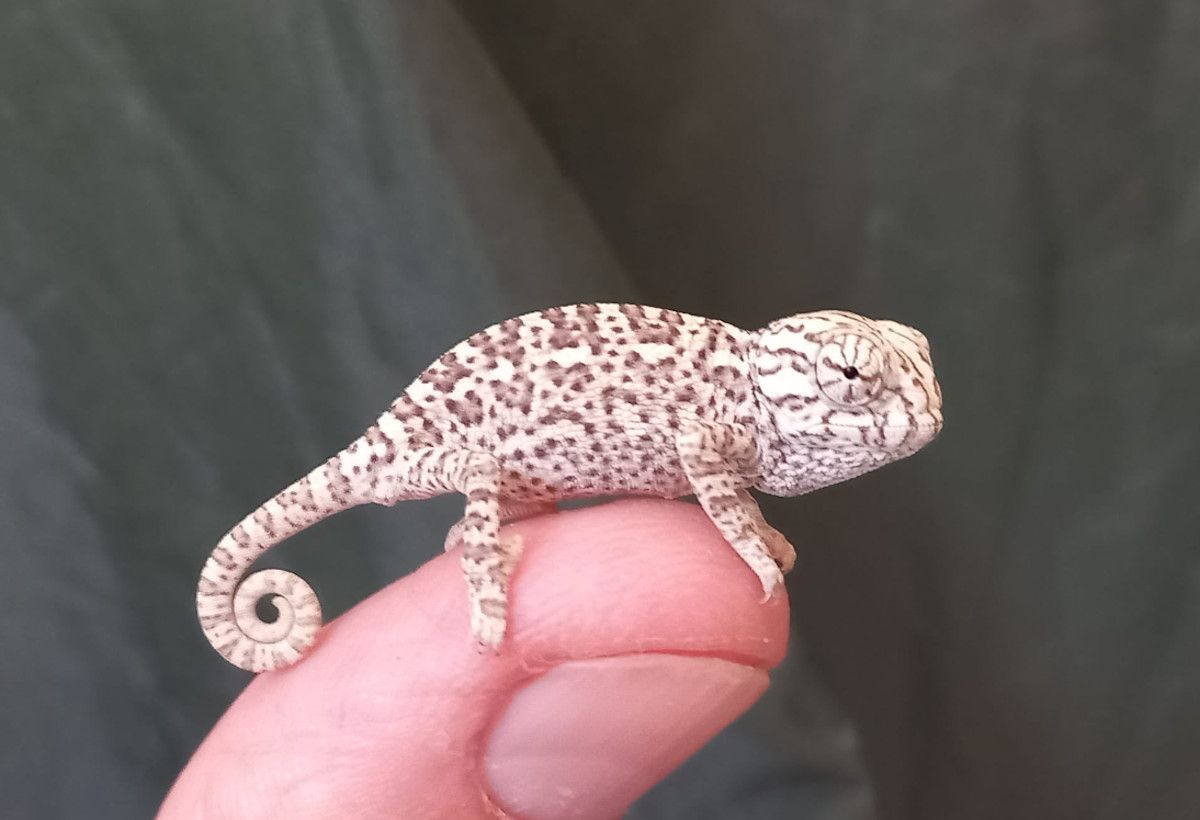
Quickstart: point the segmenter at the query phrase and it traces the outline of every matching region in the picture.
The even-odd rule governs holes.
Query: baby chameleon
[[[722,322],[648,306],[580,303],[515,317],[471,336],[430,365],[360,438],[250,514],[221,539],[203,568],[196,597],[200,624],[213,647],[234,665],[256,672],[291,665],[311,646],[321,622],[320,605],[310,586],[293,574],[272,568],[244,577],[251,564],[270,547],[340,510],[370,502],[386,504],[456,491],[466,497],[465,515],[447,537],[447,550],[461,543],[473,636],[483,647],[499,648],[506,631],[510,580],[520,552],[520,541],[500,537],[501,523],[551,510],[560,499],[591,496],[650,495],[672,498],[693,494],[722,535],[760,580],[765,597],[775,594],[796,557],[785,537],[766,523],[748,488],[780,496],[795,496],[856,476],[914,453],[936,436],[942,426],[941,395],[924,335],[904,325],[836,310],[794,315],[751,333]],[[264,597],[275,604],[278,616],[266,623],[255,610]]]

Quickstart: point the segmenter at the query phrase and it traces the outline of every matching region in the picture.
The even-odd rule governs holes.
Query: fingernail
[[[562,663],[519,691],[495,726],[482,759],[492,798],[509,813],[528,820],[619,817],[632,803],[744,711],[767,689],[768,675],[764,670],[715,658],[646,654]]]

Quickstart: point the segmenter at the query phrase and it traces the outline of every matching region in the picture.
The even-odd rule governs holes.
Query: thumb
[[[612,817],[617,815],[752,704],[768,687],[768,670],[782,660],[787,638],[787,606],[782,601],[759,605],[760,584],[695,506],[676,502],[628,501],[525,520],[508,528],[525,542],[514,585],[508,636],[499,655],[478,653],[469,633],[466,599],[456,551],[438,558],[359,605],[324,629],[310,655],[293,668],[262,674],[251,683],[206,739],[169,794],[159,817],[290,815],[308,817]]]

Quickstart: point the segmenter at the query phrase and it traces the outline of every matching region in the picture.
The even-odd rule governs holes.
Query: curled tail
[[[313,642],[322,620],[320,603],[309,585],[293,573],[272,568],[246,576],[247,570],[264,551],[342,509],[376,500],[371,479],[379,451],[378,427],[372,431],[264,503],[227,533],[213,550],[201,573],[197,593],[197,610],[202,630],[214,648],[231,663],[249,671],[260,672],[293,664]],[[269,621],[259,617],[258,606],[265,598],[276,607],[277,616]]]

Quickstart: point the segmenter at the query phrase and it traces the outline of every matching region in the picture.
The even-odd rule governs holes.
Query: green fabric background
[[[834,305],[903,320],[929,335],[945,392],[947,429],[920,457],[810,497],[766,503],[767,515],[798,544],[802,565],[791,578],[796,642],[766,699],[636,807],[632,817],[935,820],[1194,818],[1200,791],[1200,6],[1186,0],[605,2],[153,2],[12,0],[0,6],[0,816],[18,818],[147,817],[195,745],[247,679],[210,652],[193,620],[192,596],[199,567],[217,536],[256,503],[352,438],[427,361],[476,328],[528,309],[571,301],[638,300],[756,325],[782,314]],[[452,498],[354,511],[295,539],[271,558],[310,579],[332,616],[430,557],[456,512]]]

